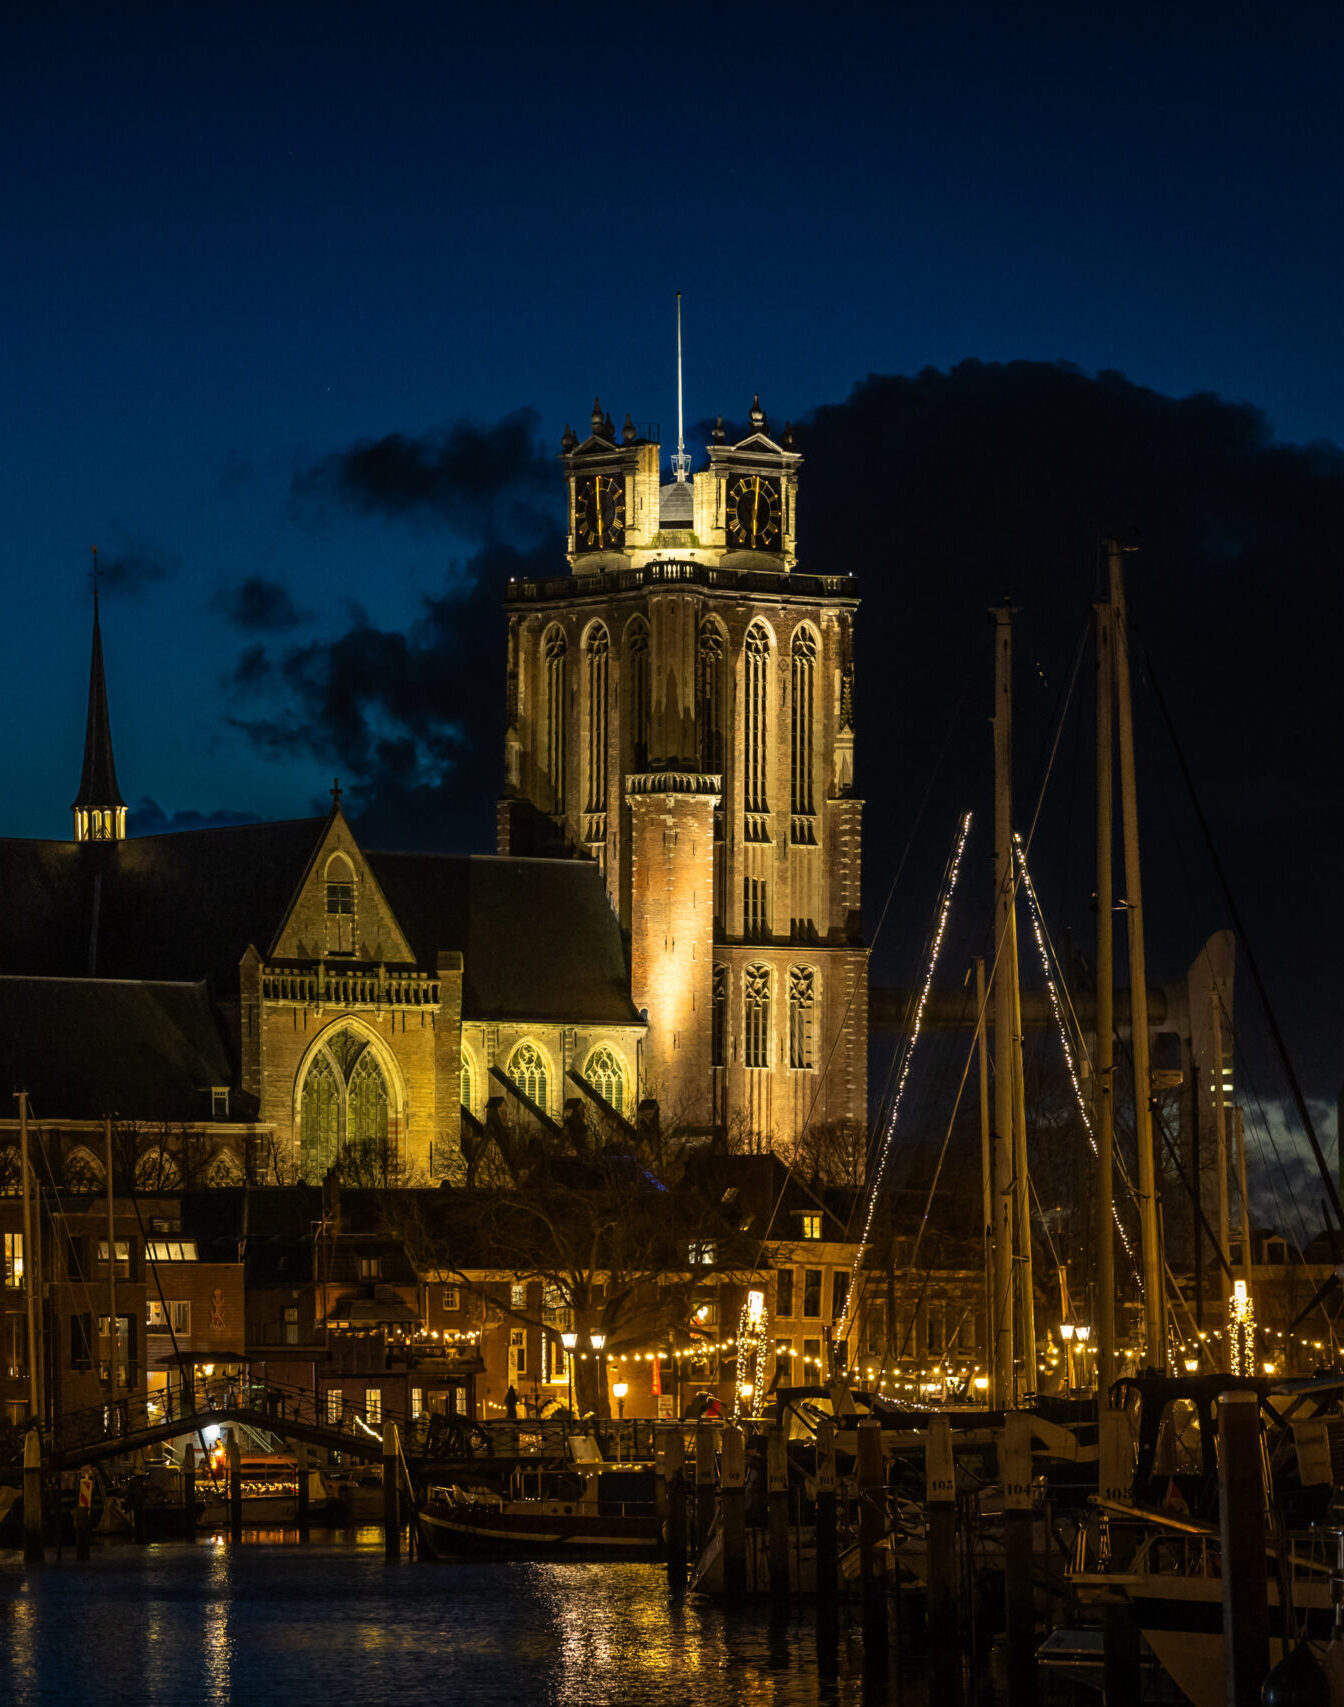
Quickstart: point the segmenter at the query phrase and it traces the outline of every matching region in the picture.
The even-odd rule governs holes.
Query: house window
[[[351,954],[354,949],[354,923],[355,901],[353,880],[327,881],[326,888],[327,943],[330,954]]]
[[[625,1080],[624,1069],[611,1047],[603,1045],[593,1050],[584,1069],[584,1077],[602,1098],[619,1114],[625,1114]]]
[[[700,1266],[711,1265],[717,1260],[717,1247],[715,1241],[694,1241],[688,1247],[688,1261],[691,1266]]]
[[[211,1095],[212,1103],[212,1119],[225,1122],[229,1117],[229,1087],[212,1087]]]
[[[516,1047],[509,1061],[508,1076],[518,1089],[544,1112],[548,1110],[548,1071],[546,1059],[534,1043],[526,1041]]]
[[[10,1315],[6,1342],[7,1360],[7,1373],[10,1378],[20,1377],[27,1374],[27,1353],[26,1320],[22,1315]]]
[[[119,1277],[128,1277],[130,1261],[130,1241],[118,1239],[115,1242],[115,1257],[114,1272]],[[98,1263],[105,1266],[108,1262],[108,1241],[104,1239],[98,1242]]]
[[[446,1313],[456,1313],[460,1308],[460,1289],[455,1286],[444,1286],[442,1294],[442,1310]]]
[[[510,1296],[511,1308],[516,1311],[525,1309],[527,1305],[527,1281],[515,1281],[511,1283]]]
[[[789,968],[789,1064],[792,1069],[807,1070],[813,1068],[813,1022],[815,987],[815,973],[812,967],[794,966]]]
[[[23,1233],[6,1233],[3,1237],[3,1284],[8,1287],[17,1287],[22,1284],[24,1269],[23,1246]]]
[[[381,1275],[381,1258],[376,1255],[361,1255],[358,1259],[358,1272],[360,1281],[377,1281]]]
[[[940,1301],[931,1301],[925,1307],[925,1349],[928,1354],[937,1357],[942,1356],[946,1349],[945,1322],[945,1305]]]
[[[770,972],[768,967],[756,965],[747,967],[745,974],[744,1045],[745,1065],[749,1068],[769,1068],[770,1061]]]
[[[297,1345],[299,1341],[299,1309],[295,1306],[284,1307],[283,1314],[283,1342],[288,1345]]]
[[[804,1385],[810,1381],[814,1383],[819,1379],[821,1368],[821,1339],[803,1339],[802,1346],[803,1374],[802,1378]]]
[[[823,1270],[809,1268],[804,1270],[802,1314],[804,1318],[820,1318],[821,1313]]]
[[[194,1239],[150,1240],[147,1245],[147,1258],[151,1263],[194,1262],[198,1260],[198,1244]],[[105,1261],[105,1243],[100,1249],[100,1261]],[[120,1262],[121,1241],[118,1246]]]
[[[326,1392],[326,1420],[328,1425],[335,1426],[341,1423],[343,1412],[343,1391],[335,1388],[328,1388]]]
[[[514,1382],[525,1376],[527,1369],[527,1359],[526,1330],[521,1328],[510,1329],[509,1354],[509,1381]]]
[[[189,1335],[191,1308],[189,1300],[155,1300],[147,1302],[147,1327],[149,1331],[163,1333],[171,1331],[175,1335]]]
[[[848,1271],[833,1271],[832,1284],[832,1319],[837,1321],[844,1316],[847,1304],[850,1278]]]
[[[371,1426],[379,1426],[382,1421],[382,1393],[380,1387],[370,1387],[365,1390],[365,1415],[367,1423]]]
[[[711,1066],[716,1067],[725,1067],[727,1063],[728,983],[728,967],[723,964],[715,964],[712,971],[711,1050]]]
[[[418,1420],[423,1414],[423,1390],[419,1387],[412,1387],[410,1391],[410,1415],[412,1420]]]
[[[776,1316],[783,1318],[791,1318],[794,1313],[794,1269],[786,1268],[778,1271],[776,1277]]]
[[[586,810],[590,813],[605,812],[607,805],[607,725],[609,638],[606,628],[599,623],[589,634],[586,645],[588,733],[587,755]]]
[[[821,1240],[823,1233],[823,1218],[821,1212],[806,1212],[801,1215],[801,1237],[808,1240]]]

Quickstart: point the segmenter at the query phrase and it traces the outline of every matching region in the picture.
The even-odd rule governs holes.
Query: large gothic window
[[[337,1160],[343,1147],[351,1143],[386,1142],[390,1134],[390,1095],[387,1080],[376,1056],[364,1036],[344,1026],[326,1038],[308,1066],[300,1097],[300,1163],[305,1179],[319,1180]]]
[[[700,627],[698,657],[698,704],[699,762],[702,773],[722,775],[725,768],[726,753],[725,732],[727,723],[725,701],[726,674],[725,667],[725,646],[723,632],[714,621],[706,619]]]
[[[643,619],[637,617],[627,629],[627,665],[631,768],[636,773],[647,770],[651,743],[651,670],[649,629]]]
[[[605,812],[607,805],[607,729],[609,638],[606,628],[599,623],[590,631],[586,644],[587,700],[587,748],[586,811],[590,813]]]
[[[770,1067],[771,977],[769,967],[754,964],[746,969],[744,987],[744,1061],[747,1068],[766,1068]]]
[[[552,810],[558,814],[564,811],[566,779],[567,643],[563,631],[556,625],[546,631],[543,643],[543,658],[545,674],[546,728],[546,770],[552,793]]]
[[[548,1068],[546,1058],[534,1043],[524,1041],[514,1050],[509,1062],[508,1076],[529,1099],[544,1111],[548,1110]]]
[[[749,813],[768,812],[767,789],[768,678],[770,655],[770,638],[764,624],[754,623],[747,632],[744,650],[744,712],[745,810]]]
[[[813,772],[815,683],[817,647],[816,635],[809,628],[799,628],[792,640],[792,721],[791,812],[795,815],[811,815],[815,812]]]
[[[474,1114],[476,1106],[475,1067],[472,1057],[464,1044],[461,1050],[461,1105]]]
[[[815,1004],[815,968],[803,966],[792,966],[789,970],[789,1065],[795,1069],[810,1069],[814,1066],[813,1053],[813,1020]]]
[[[724,1067],[727,1063],[728,981],[728,967],[722,963],[712,966],[711,1048],[711,1066]]]
[[[584,1077],[597,1093],[620,1114],[626,1113],[626,1092],[625,1071],[618,1057],[610,1047],[602,1045],[592,1050],[584,1069]]]

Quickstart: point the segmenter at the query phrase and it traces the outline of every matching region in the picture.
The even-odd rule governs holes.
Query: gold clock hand
[[[752,519],[752,545],[756,543],[758,532],[758,520],[760,489],[760,476],[754,478],[754,489]]]

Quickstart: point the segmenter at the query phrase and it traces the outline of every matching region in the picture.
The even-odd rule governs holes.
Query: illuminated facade
[[[597,863],[629,946],[633,1005],[647,1014],[640,1093],[658,1097],[666,1120],[743,1132],[786,1151],[805,1126],[866,1120],[866,954],[859,929],[861,803],[854,793],[853,624],[857,598],[852,575],[799,572],[795,542],[800,462],[790,428],[775,441],[757,402],[747,437],[729,445],[720,421],[705,468],[688,478],[688,457],[673,458],[674,479],[662,482],[660,444],[627,421],[620,433],[596,405],[586,440],[566,429],[563,458],[568,500],[568,575],[508,587],[506,793],[499,810],[499,853],[587,857]]]

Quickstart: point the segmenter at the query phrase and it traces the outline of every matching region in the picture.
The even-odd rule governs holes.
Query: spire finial
[[[681,311],[682,293],[678,291],[676,296],[678,420],[677,452],[671,458],[672,471],[677,482],[684,483],[687,479],[690,470],[691,460],[684,447],[683,416],[683,377]]]
[[[335,807],[339,807],[343,792],[339,783],[339,777],[333,777],[333,784],[330,794]]]
[[[90,582],[93,590],[94,612],[95,625],[98,621],[98,614],[99,586],[103,572],[100,568],[98,560],[98,548],[95,543],[91,548],[92,567],[90,573]]]

